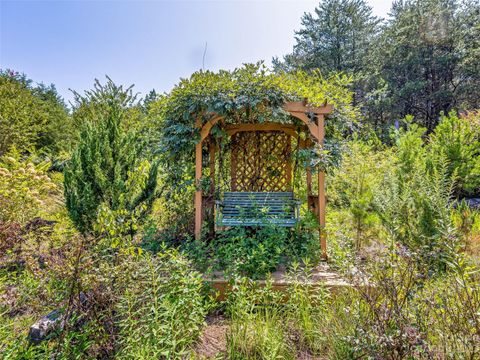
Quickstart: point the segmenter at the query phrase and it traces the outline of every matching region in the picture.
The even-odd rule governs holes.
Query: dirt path
[[[228,320],[221,315],[216,316],[211,316],[207,318],[207,325],[206,325],[198,343],[195,349],[196,357],[198,359],[223,359],[227,349],[226,336],[228,329]],[[327,358],[310,355],[310,353],[301,351],[302,352],[297,353],[296,360],[323,360]]]
[[[212,316],[207,318],[207,324],[204,330],[197,346],[195,350],[198,357],[202,359],[208,359],[215,358],[218,354],[225,353],[226,349],[226,334],[228,327],[228,323],[226,319],[222,316]]]

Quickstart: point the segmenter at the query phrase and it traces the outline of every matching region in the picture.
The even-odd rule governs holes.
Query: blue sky
[[[301,16],[306,12],[312,12],[319,1],[147,1],[20,1],[0,0],[0,68],[9,68],[25,73],[35,81],[55,84],[59,92],[68,100],[72,97],[69,88],[79,91],[91,88],[94,78],[103,79],[106,73],[117,83],[127,85],[135,84],[135,89],[143,95],[153,88],[161,92],[169,90],[182,77],[187,77],[193,72],[201,68],[204,49],[207,42],[204,67],[211,70],[232,69],[244,63],[265,60],[268,65],[273,56],[281,56],[291,51],[294,44],[294,31],[299,29]],[[378,16],[386,18],[391,1],[369,0],[374,12]]]

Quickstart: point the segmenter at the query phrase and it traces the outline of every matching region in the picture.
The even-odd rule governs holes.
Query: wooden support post
[[[306,178],[307,196],[307,200],[308,210],[311,211],[315,211],[315,203],[312,198],[312,175],[311,168],[309,165],[306,169]]]
[[[318,171],[318,214],[320,226],[320,242],[322,254],[322,258],[326,260],[327,258],[327,247],[325,230],[326,220],[325,214],[326,212],[325,180],[325,175],[324,171]],[[324,114],[317,114],[318,124],[318,143],[323,149],[325,132],[324,129]]]
[[[307,194],[308,196],[312,195],[312,177],[311,168],[309,165],[306,169],[306,179],[307,185],[306,183],[307,189]]]
[[[212,221],[211,222],[210,235],[213,236],[215,232],[215,157],[216,147],[214,142],[212,138],[210,138],[209,145],[209,158],[210,164],[209,162],[210,170],[210,204]]]
[[[196,188],[195,195],[195,239],[200,241],[202,229],[202,191],[201,187],[202,167],[202,145],[203,141],[201,138],[195,147],[195,184]],[[198,129],[201,129],[201,117],[198,117],[196,121],[196,125]]]
[[[293,183],[292,179],[293,175],[291,159],[291,146],[292,138],[290,134],[285,133],[286,136],[288,140],[285,149],[286,153],[290,155],[287,161],[286,168],[286,175],[285,180],[286,178],[286,184],[288,184],[288,191],[293,191]]]

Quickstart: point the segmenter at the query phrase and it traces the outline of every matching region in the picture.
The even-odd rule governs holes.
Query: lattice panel
[[[291,179],[292,175],[291,160],[291,136],[281,131],[245,131],[236,133],[232,136],[231,143],[231,191],[263,191],[267,192],[286,191],[291,191]]]

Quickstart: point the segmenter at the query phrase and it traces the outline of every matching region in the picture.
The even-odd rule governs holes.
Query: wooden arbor
[[[320,107],[312,107],[305,100],[303,102],[289,102],[285,103],[283,108],[292,116],[302,121],[306,126],[313,141],[323,146],[325,133],[324,126],[324,116],[332,112],[333,106],[326,104]],[[196,239],[200,239],[201,235],[203,215],[202,206],[202,191],[201,187],[202,167],[202,147],[204,140],[208,137],[213,126],[220,121],[223,117],[217,114],[212,114],[211,118],[202,126],[202,116],[197,117],[196,126],[200,131],[200,141],[196,144],[195,153],[196,162],[195,167],[195,180],[196,184],[195,201],[195,235]],[[326,204],[325,191],[325,173],[321,171],[318,172],[318,194],[314,197],[311,184],[312,178],[311,169],[307,169],[307,182],[308,202],[309,208],[317,214],[320,226],[320,241],[323,259],[327,259],[327,248],[325,232],[325,208]],[[264,123],[260,124],[239,124],[231,125],[228,130],[229,133],[234,133],[238,131],[282,131],[286,133],[290,133],[295,132],[293,128],[286,125],[275,123]],[[215,149],[212,145],[210,149],[210,174],[212,178],[212,188],[213,188],[215,161]]]

